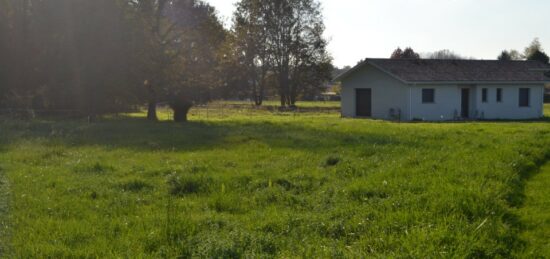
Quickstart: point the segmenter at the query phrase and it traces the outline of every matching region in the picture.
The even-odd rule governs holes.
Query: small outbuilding
[[[543,118],[544,104],[545,84],[550,83],[550,66],[536,61],[455,60],[366,59],[355,67],[334,79],[342,83],[342,116],[347,117],[360,117],[380,119],[411,121],[416,120],[428,121],[473,120],[481,119],[494,120],[525,120]]]

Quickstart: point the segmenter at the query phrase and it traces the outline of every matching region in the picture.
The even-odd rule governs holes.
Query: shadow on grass
[[[513,186],[514,187],[510,193],[507,198],[508,203],[513,207],[519,208],[523,206],[525,202],[526,194],[525,189],[527,184],[533,177],[542,172],[541,170],[544,165],[550,162],[550,150],[540,157],[535,157],[532,164],[526,164],[520,165],[517,169],[519,176],[516,182]]]
[[[128,148],[138,150],[195,151],[215,148],[219,149],[230,148],[237,145],[265,145],[275,148],[289,148],[314,152],[337,149],[342,146],[359,145],[357,144],[382,146],[389,145],[406,145],[414,147],[422,146],[418,141],[413,142],[387,134],[373,133],[342,132],[335,129],[325,130],[303,125],[299,123],[278,123],[266,121],[229,121],[201,122],[193,121],[185,123],[161,122],[153,123],[141,118],[123,117],[90,124],[83,121],[52,121],[14,122],[0,127],[6,133],[0,137],[0,143],[8,141],[12,144],[22,140],[45,139],[56,144],[61,143],[68,146],[102,146],[108,148]]]

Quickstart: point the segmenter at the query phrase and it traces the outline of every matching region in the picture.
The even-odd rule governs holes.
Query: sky
[[[366,58],[388,58],[396,47],[412,47],[416,52],[423,53],[447,49],[463,56],[481,59],[495,59],[503,49],[516,49],[522,52],[537,36],[540,40],[544,49],[550,52],[550,0],[321,0],[326,29],[325,36],[329,41],[329,51],[334,59],[334,64],[340,67],[347,65],[353,66],[360,60]],[[227,26],[231,26],[231,18],[236,0],[204,0],[217,8],[220,16]]]

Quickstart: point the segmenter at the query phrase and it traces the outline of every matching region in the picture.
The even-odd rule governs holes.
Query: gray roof
[[[337,77],[338,81],[344,79],[355,72],[358,69],[368,64],[372,65],[406,83],[439,82],[480,82],[550,82],[550,76],[546,72],[550,71],[550,66],[536,61],[508,61],[486,60],[439,60],[423,59],[419,60],[405,59],[367,59],[351,70]]]

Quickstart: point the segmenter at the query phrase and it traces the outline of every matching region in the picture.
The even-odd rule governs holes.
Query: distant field
[[[105,257],[109,258],[178,257],[251,258],[340,257],[485,258],[521,256],[529,257],[544,256],[545,250],[533,249],[530,244],[540,242],[546,231],[531,232],[523,226],[545,217],[546,210],[531,210],[533,202],[523,198],[532,173],[550,157],[550,123],[546,121],[522,123],[507,122],[489,123],[395,123],[366,120],[341,119],[338,113],[298,113],[255,111],[253,115],[236,110],[226,110],[222,116],[208,117],[195,112],[187,125],[168,122],[149,123],[139,114],[110,118],[91,124],[79,120],[59,121],[39,120],[31,122],[2,120],[0,124],[0,194],[0,234],[0,243],[9,248],[8,257],[21,258]],[[7,217],[2,205],[7,196],[9,200]],[[1,191],[9,182],[9,196]],[[160,118],[167,118],[169,114],[163,111]]]

